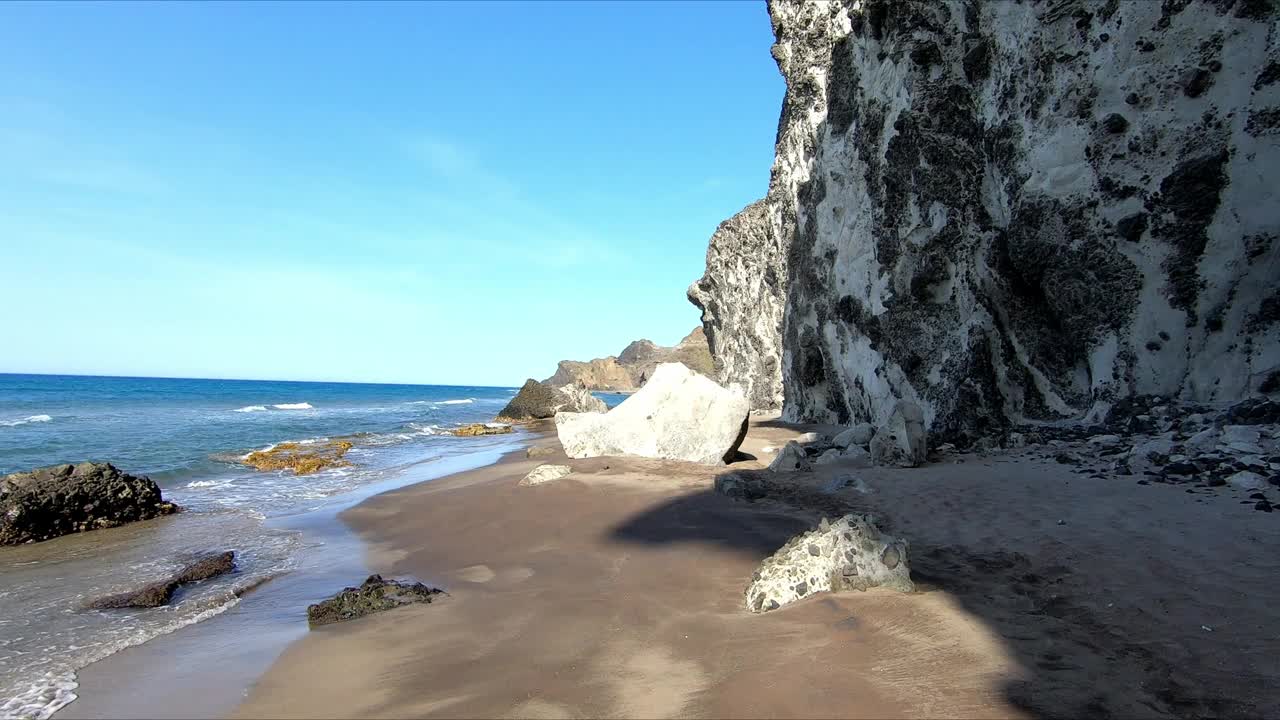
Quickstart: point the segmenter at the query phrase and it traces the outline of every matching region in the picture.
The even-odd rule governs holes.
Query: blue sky
[[[303,3],[0,3],[0,279],[8,304],[0,371],[508,385],[551,374],[558,359],[612,355],[638,336],[673,344],[699,322],[683,291],[702,272],[707,239],[718,223],[766,192],[783,84],[769,53],[772,37],[764,2],[706,2],[377,4]]]

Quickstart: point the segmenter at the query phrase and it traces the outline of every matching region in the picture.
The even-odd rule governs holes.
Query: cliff
[[[768,5],[777,42],[771,50],[787,85],[768,196],[719,228],[709,248],[707,275],[691,288],[726,379],[770,388],[777,359],[788,421],[882,422],[900,397],[919,403],[934,434],[961,442],[1000,430],[1011,423],[1098,417],[1122,397],[1151,394],[1197,401],[1226,401],[1280,389],[1280,250],[1274,240],[1280,232],[1280,70],[1275,9],[1268,0],[1135,2],[1067,0],[1037,3],[918,0],[826,2],[774,1]],[[751,348],[782,348],[746,363]],[[746,279],[762,271],[778,278],[776,284]]]
[[[651,375],[658,364],[670,362],[678,362],[703,375],[714,376],[714,367],[704,329],[699,326],[673,347],[662,347],[646,339],[631,342],[619,355],[585,361],[564,360],[559,363],[555,374],[543,382],[557,387],[569,384],[583,384],[590,390],[628,392],[638,389]]]

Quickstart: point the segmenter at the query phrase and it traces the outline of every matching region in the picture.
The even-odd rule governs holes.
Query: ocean
[[[335,550],[336,512],[375,492],[488,463],[520,444],[523,433],[457,438],[446,431],[460,424],[491,421],[515,393],[516,388],[24,375],[0,375],[0,474],[65,462],[107,461],[127,472],[149,476],[186,512],[156,521],[0,550],[0,717],[48,717],[76,698],[76,671],[113,653],[221,614],[237,605],[248,590],[321,566],[359,572],[360,559],[320,557]],[[133,611],[84,611],[85,601],[158,578],[197,554],[228,549],[237,551],[238,572],[184,589],[167,608]],[[351,439],[350,464],[298,477],[287,471],[260,472],[238,462],[245,454],[283,442],[314,442],[335,437]],[[293,580],[302,597],[286,603],[290,622],[306,623],[294,606],[322,590]],[[611,407],[624,397],[601,395]]]

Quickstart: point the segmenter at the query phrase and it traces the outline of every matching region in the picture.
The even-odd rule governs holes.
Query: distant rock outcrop
[[[532,420],[551,418],[559,411],[576,412],[604,412],[608,409],[603,401],[593,396],[586,388],[576,383],[570,383],[558,387],[530,378],[497,417],[499,422],[524,422]]]
[[[746,433],[749,407],[740,388],[724,389],[710,379],[675,362],[657,366],[647,385],[606,414],[560,412],[555,417],[558,437],[567,455],[572,458],[618,455],[628,455],[718,464],[723,462],[735,453]]]
[[[149,478],[127,474],[107,463],[84,462],[76,465],[64,464],[0,477],[0,546],[47,540],[62,535],[113,527],[177,512],[177,506],[163,500],[159,487]]]
[[[709,377],[715,377],[715,366],[703,328],[698,326],[675,346],[665,348],[645,339],[632,342],[617,355],[584,362],[567,360],[560,362],[555,374],[545,382],[550,385],[580,384],[591,390],[622,392],[631,392],[643,386],[659,364],[671,362],[680,363],[693,370]]]
[[[1149,395],[1199,402],[1225,402],[1280,390],[1280,298],[1275,281],[1280,264],[1280,47],[1274,40],[1278,6],[1269,0],[1201,2],[865,0],[861,2],[771,0],[772,53],[786,83],[768,195],[720,227],[708,251],[707,273],[688,293],[700,308],[725,382],[744,384],[757,404],[779,363],[786,421],[884,425],[901,399],[918,404],[932,438],[965,446],[1015,425],[1099,418],[1124,398]]]

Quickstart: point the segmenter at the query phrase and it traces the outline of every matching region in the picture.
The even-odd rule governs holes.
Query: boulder
[[[816,593],[825,591],[864,590],[874,587],[885,587],[905,592],[914,591],[908,565],[908,546],[905,541],[882,534],[869,516],[850,514],[833,521],[823,520],[817,529],[795,537],[760,565],[745,591],[746,607],[751,612],[766,612]]]
[[[875,428],[869,423],[859,423],[837,434],[833,439],[833,444],[842,449],[845,449],[853,445],[864,447],[869,445],[875,434]]]
[[[1250,471],[1241,471],[1233,474],[1226,478],[1226,483],[1238,489],[1254,491],[1267,489],[1268,485],[1267,479],[1261,475]]]
[[[163,500],[159,487],[149,478],[127,474],[107,463],[84,462],[76,465],[64,464],[0,477],[0,546],[45,540],[67,534],[113,527],[178,512],[177,506]]]
[[[176,591],[181,585],[204,580],[234,571],[235,567],[235,552],[227,551],[207,555],[184,567],[174,575],[164,580],[148,584],[134,590],[104,597],[91,601],[86,606],[93,609],[150,608],[167,605]]]
[[[572,471],[571,467],[564,465],[560,465],[545,464],[539,466],[530,472],[518,483],[525,486],[536,485],[556,480],[569,475]]]
[[[804,449],[800,444],[793,440],[787,443],[769,465],[769,470],[776,472],[785,472],[808,471],[812,469]]]
[[[815,465],[828,465],[840,461],[842,458],[842,454],[838,448],[832,448],[823,452],[814,462]]]
[[[580,458],[613,455],[627,455],[717,464],[727,461],[738,449],[746,433],[749,408],[743,393],[737,389],[728,389],[678,363],[667,363],[658,366],[643,388],[607,413],[559,412],[555,417],[559,439],[569,457]]]
[[[309,627],[313,627],[349,620],[413,603],[429,603],[444,591],[416,582],[411,583],[385,579],[376,574],[368,577],[359,588],[347,587],[332,598],[309,606],[307,612]]]
[[[924,425],[924,417],[921,408],[913,402],[903,400],[898,402],[886,422],[876,433],[870,444],[870,453],[876,464],[893,466],[914,467],[925,462],[927,455],[927,437]]]
[[[498,420],[504,422],[524,422],[532,420],[551,418],[558,412],[603,412],[607,409],[604,403],[580,385],[574,384],[557,387],[530,378],[497,416]]]
[[[556,454],[556,449],[552,447],[531,447],[526,450],[526,457],[530,459],[549,456]]]

